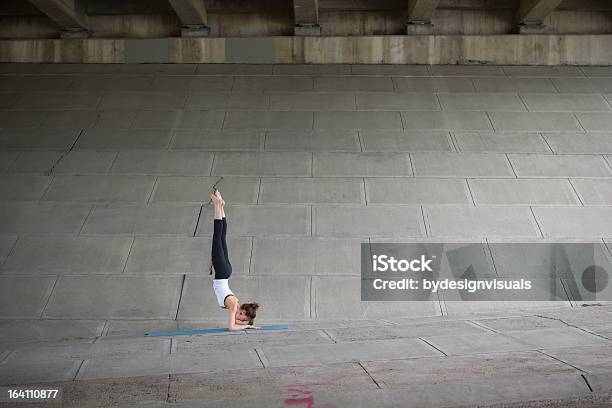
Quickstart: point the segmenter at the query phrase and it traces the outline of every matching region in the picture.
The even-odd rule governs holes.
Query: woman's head
[[[256,313],[259,307],[259,304],[254,302],[255,303],[249,303],[241,304],[238,313],[235,317],[239,320],[246,321],[250,322],[248,324],[252,325],[256,316]]]

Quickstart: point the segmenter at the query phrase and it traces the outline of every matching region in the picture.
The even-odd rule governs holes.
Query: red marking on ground
[[[335,408],[335,405],[332,404],[318,405],[315,406],[315,390],[308,388],[322,384],[297,384],[295,385],[290,385],[286,388],[291,392],[290,398],[285,399],[285,405],[291,406],[304,404],[308,408]]]

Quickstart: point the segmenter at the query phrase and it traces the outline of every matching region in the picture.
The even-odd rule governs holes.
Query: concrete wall
[[[6,0],[0,3],[0,47],[0,60],[5,61],[38,62],[79,62],[274,63],[371,63],[450,64],[465,63],[554,65],[561,64],[608,65],[612,61],[609,41],[612,34],[612,2],[605,0],[566,0],[544,21],[545,27],[541,32],[518,35],[518,0],[442,0],[432,17],[433,35],[405,36],[406,0],[320,0],[321,37],[293,37],[293,0],[206,0],[211,31],[208,38],[181,38],[180,22],[166,0],[81,0],[89,18],[90,38],[85,40],[60,40],[60,28],[26,1]]]
[[[457,36],[364,36],[342,37],[261,37],[131,39],[35,40],[0,40],[0,62],[120,63],[283,63],[428,64],[495,64],[518,65],[610,65],[612,61],[611,35],[522,35]]]

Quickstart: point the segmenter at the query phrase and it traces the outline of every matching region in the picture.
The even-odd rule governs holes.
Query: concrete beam
[[[295,24],[294,35],[320,35],[319,16],[319,0],[293,0],[294,14],[294,22]]]
[[[65,33],[86,33],[88,29],[87,16],[80,8],[78,0],[29,0],[29,2],[41,11],[61,27]]]
[[[406,34],[433,34],[433,25],[431,24],[431,20],[433,13],[438,6],[440,0],[408,0],[408,9],[406,27]]]
[[[168,0],[183,25],[187,26],[192,25],[206,25],[208,21],[207,12],[203,0]]]
[[[319,9],[318,0],[294,0],[294,11],[295,23],[310,23],[314,24],[319,22]]]
[[[208,24],[208,14],[203,0],[167,0],[177,15],[183,26],[182,33],[181,31],[183,37],[196,37],[207,36],[210,31]]]
[[[439,4],[439,0],[408,0],[408,21],[417,21],[430,22],[433,13]]]
[[[563,2],[563,0],[522,0],[520,4],[519,15],[519,24],[541,24],[543,20]]]

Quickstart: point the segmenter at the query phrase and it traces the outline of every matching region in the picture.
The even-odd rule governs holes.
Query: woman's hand
[[[261,327],[252,325],[249,325],[238,324],[234,325],[231,325],[229,328],[230,331],[235,331],[249,329],[261,329]]]

